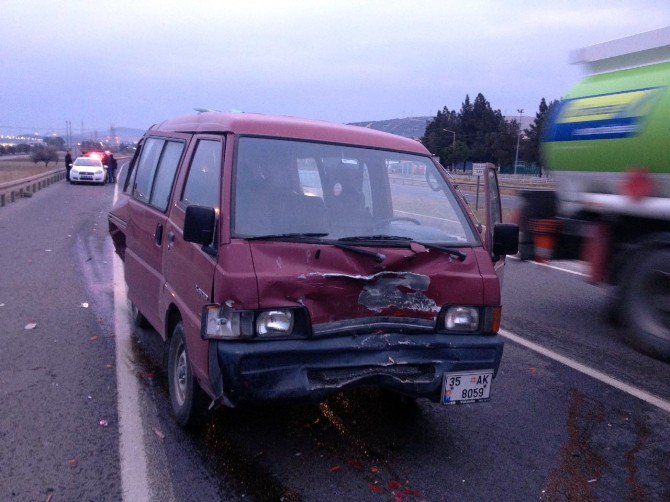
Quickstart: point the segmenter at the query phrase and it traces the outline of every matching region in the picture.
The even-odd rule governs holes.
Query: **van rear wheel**
[[[186,345],[183,325],[180,320],[173,330],[169,345],[168,364],[168,374],[169,392],[173,413],[178,424],[183,427],[197,426],[202,422],[206,409],[206,396],[193,375]]]

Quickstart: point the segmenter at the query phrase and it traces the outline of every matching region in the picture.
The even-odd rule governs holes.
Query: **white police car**
[[[73,164],[70,173],[70,183],[74,184],[76,183],[83,182],[105,184],[107,177],[107,170],[99,158],[89,157],[78,157]]]

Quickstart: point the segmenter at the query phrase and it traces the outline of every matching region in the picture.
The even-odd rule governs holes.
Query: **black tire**
[[[141,313],[135,304],[131,302],[131,316],[134,326],[145,329],[151,327],[150,323],[148,321],[145,316]]]
[[[637,255],[634,260],[630,262],[624,281],[624,289],[623,316],[626,326],[624,335],[627,342],[640,351],[661,360],[670,361],[670,248],[657,248]]]
[[[186,428],[200,425],[205,417],[206,405],[206,396],[193,375],[185,341],[185,336],[181,320],[173,330],[169,345],[168,364],[167,368],[169,388],[169,392],[173,413],[178,424]]]

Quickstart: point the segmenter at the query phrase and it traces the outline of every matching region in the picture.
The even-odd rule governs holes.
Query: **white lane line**
[[[139,383],[133,367],[133,356],[131,342],[132,329],[130,325],[122,261],[114,252],[113,260],[114,314],[116,350],[117,401],[119,420],[119,450],[123,501],[149,501],[149,491],[147,462],[139,400]],[[115,187],[114,202],[118,199],[119,187],[117,183]]]
[[[502,329],[498,333],[504,337],[535,352],[545,356],[602,382],[670,413],[670,401],[665,400],[655,395],[633,386],[620,381],[606,374],[553,351],[519,336],[506,330]]]
[[[543,263],[532,260],[526,260],[527,262],[535,264],[535,265],[552,269],[565,272],[576,275],[584,277],[589,277],[589,274],[584,273],[555,265],[547,263]],[[520,258],[513,256],[508,256],[508,258],[515,260],[520,261]]]

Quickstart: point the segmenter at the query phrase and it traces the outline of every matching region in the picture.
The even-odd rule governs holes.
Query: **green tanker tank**
[[[591,76],[578,84],[564,97],[550,122],[546,132],[543,154],[546,164],[554,171],[593,171],[622,172],[634,167],[643,167],[654,173],[670,173],[670,62],[650,66]]]

